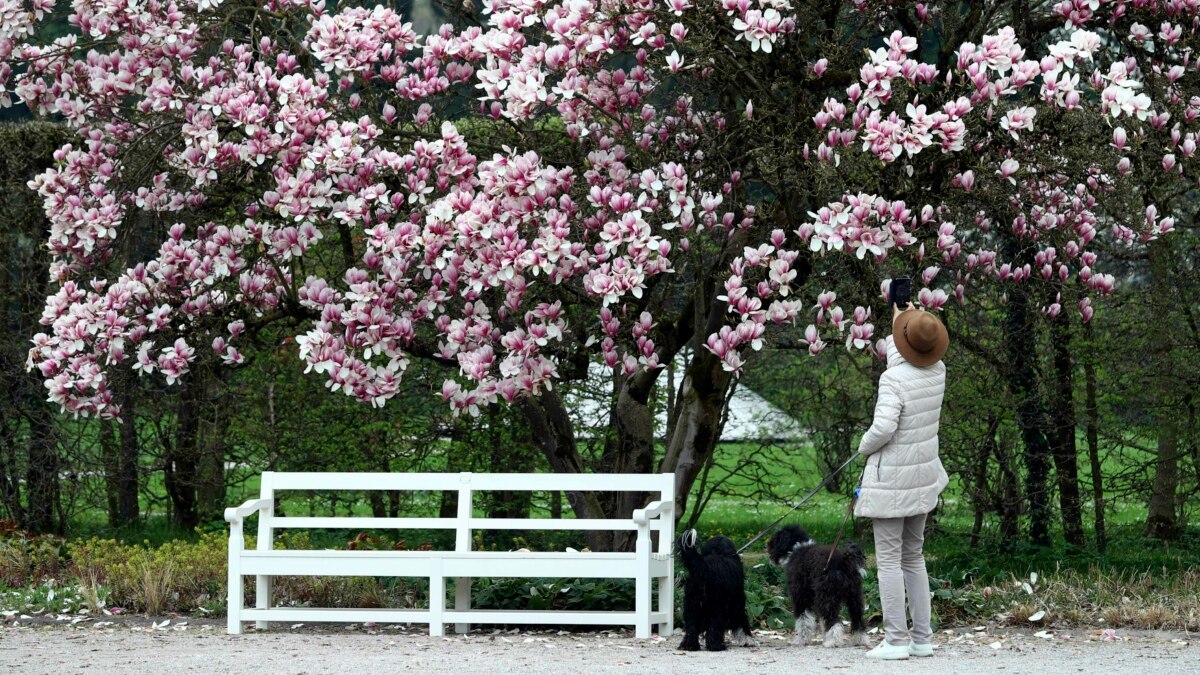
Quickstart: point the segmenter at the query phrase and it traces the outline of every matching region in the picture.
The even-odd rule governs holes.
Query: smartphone
[[[907,277],[897,277],[892,280],[889,289],[889,306],[893,305],[903,309],[912,301],[912,294],[911,279]]]

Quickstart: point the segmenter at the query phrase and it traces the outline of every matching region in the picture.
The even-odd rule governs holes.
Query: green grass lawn
[[[1080,549],[1062,544],[1060,532],[1055,532],[1055,545],[1035,548],[1022,541],[1000,541],[995,517],[987,518],[977,547],[968,546],[974,514],[954,479],[943,496],[926,548],[931,574],[983,582],[1062,569],[1081,570],[1095,568],[1117,572],[1141,572],[1149,570],[1180,570],[1200,564],[1200,529],[1191,528],[1180,543],[1173,545],[1147,540],[1140,535],[1145,504],[1118,501],[1109,504],[1106,512],[1110,542],[1106,555],[1094,551],[1089,502],[1084,505],[1089,547]],[[740,545],[788,510],[789,500],[802,497],[823,478],[810,448],[783,449],[770,457],[769,479],[788,500],[758,502],[717,496],[709,501],[697,525],[703,536],[726,535]],[[178,539],[194,540],[197,534],[169,526],[162,510],[162,499],[143,503],[145,518],[137,527],[117,530],[108,527],[100,510],[85,511],[73,524],[72,535],[109,537],[155,545]],[[362,493],[283,493],[281,506],[289,515],[328,514],[370,516],[370,504]],[[821,491],[784,522],[801,524],[819,541],[833,541],[850,497]],[[531,533],[494,532],[480,537],[484,546],[500,548],[526,546],[546,549],[581,544],[583,539],[570,533]],[[728,475],[729,469],[758,447],[733,443],[722,448],[710,475],[710,481],[725,480],[728,486],[746,488],[747,482]],[[405,493],[401,515],[436,515],[440,492]],[[226,502],[233,506],[258,495],[259,475],[247,471],[237,488],[229,489]],[[850,518],[845,536],[860,543],[869,554],[874,549],[868,522]],[[385,537],[403,538],[412,543],[426,541],[439,546],[447,533],[426,532],[380,532]],[[313,540],[323,546],[342,545],[356,534],[346,531],[317,534]],[[536,494],[532,516],[548,517],[548,495]],[[764,553],[766,542],[760,541],[747,552],[753,562]],[[201,531],[221,531],[226,527],[222,520],[203,525]],[[852,476],[859,466],[851,464],[845,471]],[[564,517],[574,517],[569,508],[564,508]],[[690,506],[697,504],[697,495],[691,496]]]

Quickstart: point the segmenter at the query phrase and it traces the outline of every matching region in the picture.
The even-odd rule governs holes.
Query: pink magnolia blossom
[[[254,21],[229,21],[221,0],[174,3],[75,0],[66,36],[42,40],[55,7],[51,0],[0,0],[0,106],[19,99],[35,113],[62,118],[73,136],[30,183],[46,210],[52,289],[26,363],[44,377],[49,399],[73,414],[117,417],[109,378],[116,367],[177,383],[201,361],[237,366],[250,336],[281,317],[296,322],[291,350],[332,389],[377,406],[395,397],[414,358],[433,358],[451,367],[440,394],[457,414],[550,391],[562,375],[563,354],[577,347],[619,373],[656,372],[670,355],[653,302],[666,286],[710,273],[722,324],[698,339],[728,372],[736,372],[773,337],[766,324],[807,324],[802,343],[815,356],[835,339],[882,356],[867,308],[844,311],[831,290],[812,297],[809,263],[922,269],[921,305],[943,309],[951,283],[961,305],[971,284],[1071,284],[1100,297],[1116,289],[1097,240],[1133,247],[1173,231],[1171,214],[1113,218],[1104,200],[1132,171],[1131,146],[1161,152],[1164,180],[1192,174],[1200,103],[1186,94],[1197,64],[1189,54],[1195,3],[1061,1],[1039,11],[1064,27],[1050,44],[1022,45],[1011,27],[1001,26],[953,49],[944,69],[924,59],[923,38],[888,29],[862,57],[805,53],[790,0],[546,2],[490,0],[476,22],[420,33],[388,6],[327,8],[324,0],[268,0]],[[779,214],[777,195],[763,196],[745,131],[773,124],[778,104],[756,94],[742,105],[701,95],[719,68],[703,40],[725,31],[721,54],[773,71],[783,57],[804,59],[798,76],[822,101],[796,110],[803,131],[795,171],[809,172],[817,208],[799,223],[763,226]],[[1016,151],[1014,141],[1057,153],[1040,119],[1121,122],[1092,166],[1063,168]],[[164,224],[167,233],[144,262],[120,265],[122,233],[145,217]],[[1019,240],[1028,257],[1000,260],[1000,229]],[[936,25],[943,6],[923,1],[915,9],[922,30]],[[887,172],[870,190],[837,182],[870,171]],[[878,4],[855,0],[847,10],[878,26]],[[1100,35],[1130,37],[1130,55],[1110,53]],[[1094,310],[1085,296],[1078,307],[1086,321]],[[504,131],[506,145],[480,129]]]
[[[1020,107],[1008,111],[1002,119],[999,126],[1009,132],[1014,140],[1020,140],[1019,130],[1033,130],[1033,122],[1036,115],[1036,110],[1029,107]]]

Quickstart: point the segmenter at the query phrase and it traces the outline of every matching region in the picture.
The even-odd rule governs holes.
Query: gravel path
[[[1194,636],[1159,633],[1126,634],[1106,641],[1099,631],[1062,631],[1047,639],[1023,632],[998,635],[981,633],[938,634],[936,657],[883,664],[866,660],[862,648],[828,649],[792,646],[779,635],[759,634],[757,649],[738,648],[725,653],[685,653],[674,650],[678,639],[639,642],[623,632],[566,634],[551,632],[487,633],[463,637],[434,638],[398,627],[306,627],[228,636],[215,624],[171,626],[155,629],[145,624],[108,627],[34,627],[0,628],[0,666],[17,666],[22,674],[99,672],[108,673],[271,673],[288,674],[393,672],[399,669],[434,673],[585,672],[628,673],[738,672],[771,674],[867,670],[873,673],[1104,673],[1200,673],[1200,649]]]

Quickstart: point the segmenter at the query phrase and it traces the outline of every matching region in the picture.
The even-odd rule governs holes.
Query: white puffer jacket
[[[923,369],[905,361],[890,336],[886,339],[888,368],[880,377],[878,398],[872,425],[861,440],[858,452],[866,457],[860,493],[855,509],[855,516],[875,518],[896,518],[931,512],[949,480],[939,458],[938,436],[945,383],[945,367],[942,361]]]

